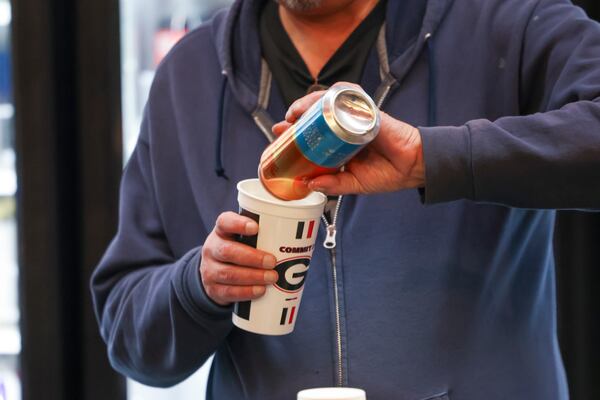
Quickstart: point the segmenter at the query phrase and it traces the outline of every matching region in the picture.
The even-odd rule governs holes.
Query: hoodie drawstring
[[[427,33],[425,36],[428,58],[428,126],[437,126],[437,81],[435,65],[435,55],[433,37],[431,33]],[[225,172],[222,161],[222,145],[226,102],[227,86],[227,76],[223,73],[224,77],[220,94],[220,104],[218,112],[218,119],[219,123],[216,140],[215,149],[216,156],[215,163],[215,172],[218,177],[229,180]],[[377,104],[380,107],[389,93],[392,87],[397,83],[391,74],[387,73],[390,79],[385,79],[381,86],[377,91]],[[269,131],[268,127],[272,125],[264,109],[259,107],[258,111],[253,114],[255,121],[268,138]],[[385,40],[385,36],[380,34],[380,39]],[[263,69],[268,68],[264,62]],[[386,46],[384,40],[382,45]]]
[[[220,93],[220,105],[218,111],[218,127],[216,140],[215,147],[216,158],[215,159],[215,172],[217,176],[226,180],[229,180],[225,172],[222,161],[222,150],[223,132],[225,121],[224,122],[225,114],[225,109],[227,81],[227,78],[224,74],[224,77]]]
[[[437,87],[436,89],[437,81],[435,63],[435,56],[433,38],[432,33],[426,33],[425,38],[427,47],[428,59],[428,126],[437,126]]]

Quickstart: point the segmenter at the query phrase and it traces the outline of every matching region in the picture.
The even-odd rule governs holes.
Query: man
[[[339,385],[365,388],[369,399],[524,399],[564,400],[569,396],[557,341],[552,241],[554,208],[599,208],[600,197],[600,28],[567,0],[409,0],[380,2],[357,0],[281,0],[279,6],[269,1],[243,0],[182,40],[159,69],[148,102],[139,142],[123,176],[119,231],[93,277],[92,287],[99,323],[115,369],[150,386],[168,386],[183,380],[215,353],[208,389],[209,399],[291,399],[302,388]],[[340,174],[316,178],[310,185],[329,194],[370,193],[340,197],[328,215],[337,235],[335,249],[315,248],[294,333],[280,337],[259,336],[232,327],[232,302],[260,297],[276,276],[273,256],[234,242],[234,235],[257,233],[257,223],[229,211],[237,209],[235,183],[255,175],[259,157],[271,137],[271,123],[284,117],[287,106],[305,94],[339,81],[357,82],[374,97],[385,113],[379,138]],[[278,135],[321,94],[314,93],[293,104],[286,121],[272,128]]]

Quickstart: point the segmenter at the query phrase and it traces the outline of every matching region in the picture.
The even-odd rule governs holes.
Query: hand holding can
[[[308,192],[312,190],[332,195],[377,193],[392,192],[404,189],[411,189],[425,186],[425,168],[422,143],[420,131],[411,125],[379,110],[380,120],[380,130],[375,139],[347,162],[343,171],[336,170],[320,173],[315,177],[306,178],[306,182],[294,183],[299,187]],[[314,105],[324,96],[325,92],[314,92],[294,102],[286,114],[286,120],[274,125],[273,132],[277,135],[286,136],[295,124],[299,123]],[[341,83],[331,87],[350,85],[356,89],[356,85]]]
[[[334,173],[377,136],[380,122],[379,111],[371,98],[359,86],[338,84],[333,86],[318,100],[285,132],[264,151],[259,168],[259,176],[263,184],[270,193],[284,200],[293,200],[306,197],[311,191],[306,184],[309,179],[322,175]]]

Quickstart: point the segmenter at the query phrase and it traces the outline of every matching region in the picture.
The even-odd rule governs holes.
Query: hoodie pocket
[[[421,399],[419,400],[450,400],[449,394],[447,392],[445,393],[438,394]]]

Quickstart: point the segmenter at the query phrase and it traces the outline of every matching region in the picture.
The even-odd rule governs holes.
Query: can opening
[[[336,121],[342,128],[355,134],[360,135],[367,133],[373,128],[376,122],[376,116],[375,111],[363,96],[350,90],[345,90],[338,94],[334,101],[333,113]]]

